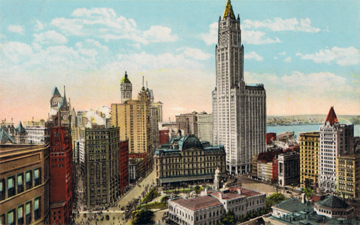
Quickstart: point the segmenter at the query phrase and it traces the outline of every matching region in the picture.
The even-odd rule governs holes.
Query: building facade
[[[198,113],[194,111],[195,112],[183,114],[178,115],[174,116],[176,117],[176,122],[178,130],[182,131],[182,135],[188,135],[192,134],[193,135],[198,136],[198,128],[197,117]]]
[[[336,166],[337,164],[336,171],[337,175],[336,184],[336,191],[340,194],[347,198],[355,198],[359,196],[360,188],[360,154],[352,154],[354,155],[350,155],[338,156]]]
[[[119,152],[120,162],[119,160],[120,166],[120,189],[121,195],[123,195],[126,188],[129,184],[129,155],[128,142],[127,140],[125,141],[120,141],[119,146]]]
[[[212,94],[213,120],[213,145],[223,144],[226,150],[226,168],[229,173],[235,174],[239,174],[251,171],[251,159],[252,155],[257,154],[266,150],[265,136],[266,132],[266,94],[263,84],[249,85],[245,85],[244,74],[244,47],[241,43],[241,37],[240,20],[239,15],[236,20],[230,1],[228,0],[225,9],[223,16],[219,18],[218,27],[218,42],[216,46],[216,86]]]
[[[330,191],[335,192],[337,188],[336,185],[336,179],[337,175],[336,170],[336,157],[344,155],[351,154],[353,150],[354,126],[352,125],[339,124],[333,107],[331,107],[326,119],[324,125],[320,126],[320,137],[319,160],[319,188],[324,191]]]
[[[49,203],[49,185],[50,181],[49,170],[49,147],[44,146],[24,145],[1,145],[0,150],[0,224],[50,224],[49,215],[50,208]]]
[[[219,224],[222,215],[223,215],[228,211],[233,212],[237,218],[247,214],[261,210],[265,208],[265,203],[266,195],[252,190],[240,187],[232,187],[222,190],[205,190],[202,194],[203,196],[190,199],[177,198],[168,201],[168,208],[169,218],[172,223],[179,224],[197,225],[212,224]]]
[[[50,133],[50,218],[51,224],[70,224],[70,216],[72,215],[73,197],[73,178],[72,149],[72,145],[71,136],[67,135],[64,127],[52,127]]]
[[[209,144],[212,144],[213,130],[213,121],[212,114],[207,114],[206,112],[202,112],[197,115],[197,120],[198,134],[198,138],[202,141],[207,141],[211,143]]]
[[[145,173],[145,159],[143,158],[130,158],[129,161],[129,166],[128,164],[129,170],[129,178],[130,182],[136,182],[140,177],[144,177]]]
[[[277,159],[278,163],[278,183],[279,185],[284,187],[286,185],[298,185],[300,182],[300,155],[298,152],[294,151],[290,151],[285,153],[279,154]]]
[[[129,153],[145,153],[150,154],[151,150],[150,133],[151,135],[150,118],[150,94],[144,86],[138,94],[138,99],[136,100],[129,99],[122,103],[113,103],[111,106],[111,125],[120,128],[120,140],[129,140]],[[122,85],[127,79],[129,83],[130,82],[126,74],[125,75],[126,79],[122,81]]]
[[[316,188],[318,184],[318,174],[319,150],[319,146],[320,132],[308,132],[299,134],[300,150],[300,181],[301,187],[311,187]]]
[[[191,135],[187,136],[183,136],[180,138],[175,138],[167,145],[162,145],[162,148],[155,151],[154,158],[157,185],[161,185],[174,183],[213,180],[214,178],[215,169],[219,168],[221,173],[225,175],[225,151],[223,146],[214,146],[204,147],[202,143],[195,135]]]
[[[85,130],[85,170],[84,185],[85,189],[84,193],[86,205],[92,207],[111,203],[115,201],[120,194],[119,184],[120,178],[119,133],[119,128],[94,128]]]

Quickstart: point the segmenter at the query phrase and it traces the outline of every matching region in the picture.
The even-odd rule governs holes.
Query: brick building
[[[70,217],[72,213],[73,197],[73,178],[72,151],[72,147],[71,136],[67,134],[65,127],[52,127],[50,133],[50,218],[51,224],[70,224]]]
[[[124,190],[129,184],[129,170],[128,172],[129,166],[128,167],[129,161],[129,155],[128,142],[127,140],[125,141],[120,141],[119,144],[119,152],[120,162],[119,160],[120,168],[120,188],[121,196],[124,192]]]
[[[49,147],[45,146],[23,145],[0,145],[0,224],[50,224],[49,215]]]

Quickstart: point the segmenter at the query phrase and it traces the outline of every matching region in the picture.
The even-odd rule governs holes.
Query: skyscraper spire
[[[338,122],[338,120],[334,110],[333,105],[330,109],[325,121],[324,125],[327,123],[325,122],[329,122],[329,123],[331,126]]]
[[[225,18],[229,17],[233,19],[235,19],[235,17],[232,7],[231,2],[232,1],[228,0],[227,1],[224,12],[223,17],[223,19],[227,19]]]

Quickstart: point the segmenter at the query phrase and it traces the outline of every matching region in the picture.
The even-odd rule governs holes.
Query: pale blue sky
[[[211,112],[211,92],[215,86],[215,66],[214,51],[217,40],[217,30],[216,23],[223,12],[226,0],[219,1],[0,1],[1,24],[0,37],[0,104],[6,108],[0,112],[0,118],[13,117],[18,120],[26,120],[34,116],[39,119],[47,117],[50,94],[53,86],[57,85],[63,94],[62,86],[66,85],[68,94],[76,110],[94,108],[120,101],[119,83],[126,69],[133,84],[133,98],[136,98],[141,86],[141,77],[145,76],[150,88],[154,90],[155,100],[163,102],[165,118],[194,110]],[[240,14],[242,29],[242,42],[245,48],[245,60],[246,82],[263,82],[267,91],[267,110],[269,115],[322,113],[326,114],[330,106],[334,106],[338,114],[360,114],[359,67],[359,15],[360,1],[233,1],[234,14]]]

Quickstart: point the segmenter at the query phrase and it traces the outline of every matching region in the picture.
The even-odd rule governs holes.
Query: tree
[[[155,223],[154,219],[155,215],[154,212],[146,209],[143,209],[141,210],[135,214],[135,217],[132,222],[133,225],[140,225],[149,224],[153,224]]]
[[[225,225],[235,225],[236,223],[236,218],[234,212],[227,211],[221,218],[220,224]]]
[[[198,185],[197,184],[194,188],[194,191],[197,193],[195,194],[199,194],[201,189],[202,188]]]
[[[313,193],[313,190],[309,187],[307,187],[303,189],[303,191],[305,195],[306,199],[309,199]]]

